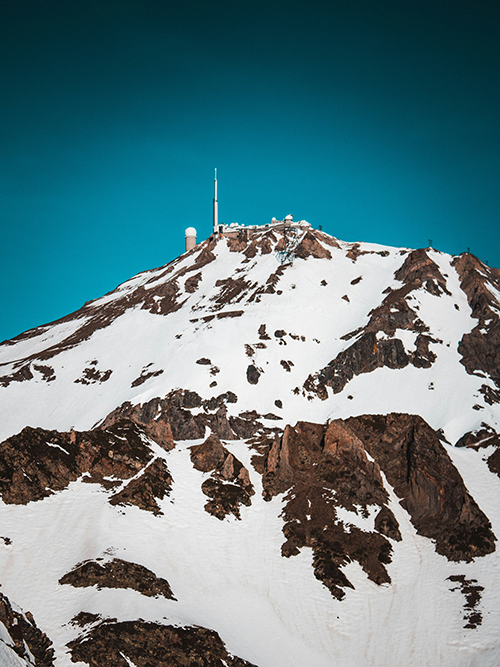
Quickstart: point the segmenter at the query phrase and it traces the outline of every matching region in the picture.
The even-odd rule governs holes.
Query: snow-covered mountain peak
[[[455,258],[430,248],[414,250],[340,241],[304,223],[275,222],[264,227],[226,228],[164,266],[141,273],[61,320],[34,329],[0,345],[0,506],[5,536],[0,556],[5,594],[29,611],[54,644],[58,664],[68,664],[67,651],[83,664],[143,665],[148,651],[176,663],[194,644],[219,665],[357,665],[369,655],[371,665],[494,665],[498,656],[497,551],[500,517],[498,498],[500,394],[499,351],[500,274],[466,253]],[[5,636],[5,645],[29,665],[30,658]],[[40,553],[36,568],[30,554]]]

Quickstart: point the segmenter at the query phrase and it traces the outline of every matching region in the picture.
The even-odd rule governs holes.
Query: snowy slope
[[[497,665],[500,654],[500,560],[493,544],[478,556],[449,557],[436,549],[440,538],[428,538],[408,497],[403,502],[388,479],[384,460],[365,451],[362,464],[385,489],[374,504],[341,500],[340,487],[332,487],[333,516],[348,534],[382,535],[375,517],[386,506],[398,524],[401,540],[384,533],[391,550],[387,581],[377,581],[372,569],[351,555],[340,568],[350,583],[338,597],[318,574],[316,541],[299,543],[294,556],[282,557],[287,507],[300,496],[305,477],[285,470],[284,428],[302,421],[321,425],[362,415],[417,414],[440,436],[444,449],[495,536],[500,535],[500,481],[491,462],[497,449],[499,414],[494,357],[499,291],[498,273],[467,257],[455,258],[434,250],[417,251],[360,243],[350,245],[304,226],[293,263],[280,265],[275,254],[282,247],[283,231],[277,227],[249,237],[209,239],[165,267],[144,272],[62,320],[28,332],[0,345],[0,439],[23,454],[19,478],[4,462],[0,508],[0,573],[3,594],[32,614],[39,628],[53,641],[57,666],[72,664],[67,645],[93,630],[104,619],[216,630],[230,654],[260,667],[350,666]],[[31,432],[7,441],[27,426],[65,433],[97,432],[108,415],[130,418],[134,407],[146,451],[133,479],[123,471],[103,474],[75,466],[62,483],[57,476],[74,454],[72,436],[43,435],[47,449],[31,449]],[[146,595],[132,588],[60,583],[80,563],[101,558],[101,567],[116,560],[139,564],[170,585],[175,599]],[[132,501],[111,504],[112,497],[161,459],[172,479],[153,512]],[[208,481],[215,478],[246,489],[251,496],[221,518],[206,511]],[[224,445],[224,467],[197,467],[192,448],[203,444],[212,430]],[[248,472],[246,486],[228,471],[228,452]],[[32,469],[50,467],[38,495],[31,495]],[[169,423],[171,446],[154,437],[153,421]],[[119,659],[125,664],[150,664],[127,652],[124,639]],[[477,338],[491,342],[491,354],[471,355]],[[281,438],[275,479],[271,476],[274,437]],[[315,497],[309,494],[305,516],[314,521]],[[114,436],[110,458],[114,464],[121,446]],[[454,447],[466,433],[473,447]],[[73,620],[82,612],[95,615],[86,623]],[[0,634],[0,650],[7,651],[8,638]],[[490,442],[476,444],[474,432]],[[260,468],[252,458],[257,454],[264,457]],[[92,438],[77,435],[77,446]]]

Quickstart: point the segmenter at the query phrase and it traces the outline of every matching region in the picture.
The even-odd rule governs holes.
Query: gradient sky
[[[0,0],[0,221],[1,241],[0,341],[67,314],[140,271],[165,264],[184,251],[184,228],[195,225],[200,241],[211,233],[213,168],[219,168],[219,221],[262,224],[290,213],[346,241],[360,240],[398,246],[427,247],[430,238],[435,248],[455,254],[467,250],[500,268],[500,2],[496,0],[230,0]]]

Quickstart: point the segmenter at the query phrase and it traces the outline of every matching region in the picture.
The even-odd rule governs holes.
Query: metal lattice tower
[[[300,231],[293,227],[285,226],[283,234],[284,242],[284,248],[276,253],[276,258],[280,264],[293,263],[295,256],[294,252],[299,242],[300,236]]]

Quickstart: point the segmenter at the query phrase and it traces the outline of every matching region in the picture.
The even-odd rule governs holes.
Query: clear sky
[[[259,225],[291,213],[339,238],[413,247],[433,246],[454,254],[467,250],[500,268],[500,2],[494,0],[141,0],[0,0],[0,220],[1,242],[0,341],[67,314],[140,271],[165,264],[184,251],[184,228],[195,225],[200,240],[210,235],[214,168],[219,168],[219,221]]]

